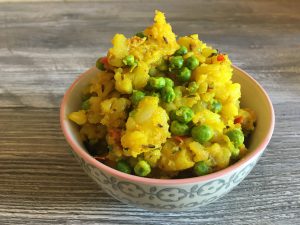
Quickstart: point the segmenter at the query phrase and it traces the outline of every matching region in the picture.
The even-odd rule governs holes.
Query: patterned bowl
[[[62,101],[60,114],[61,126],[66,139],[72,148],[72,153],[89,176],[95,181],[109,194],[121,202],[139,207],[157,211],[180,211],[203,206],[217,200],[233,189],[237,185],[242,181],[253,168],[265,149],[271,138],[274,127],[274,113],[271,101],[266,93],[260,85],[249,75],[237,67],[233,67],[234,71],[233,80],[241,84],[241,91],[242,93],[241,104],[255,110],[257,117],[257,126],[251,137],[249,148],[250,153],[239,161],[225,169],[208,175],[199,177],[182,179],[157,179],[145,178],[126,174],[118,171],[103,164],[95,159],[87,153],[79,136],[79,132],[78,128],[75,124],[68,120],[67,115],[71,112],[79,109],[82,90],[97,73],[97,68],[91,68],[80,76],[67,91]]]

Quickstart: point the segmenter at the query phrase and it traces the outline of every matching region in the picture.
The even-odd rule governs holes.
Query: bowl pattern
[[[258,117],[258,121],[256,129],[250,137],[249,152],[246,156],[234,164],[220,171],[201,177],[182,179],[165,180],[151,179],[128,175],[115,170],[100,163],[87,153],[81,141],[77,126],[67,119],[67,115],[80,107],[80,103],[75,100],[80,98],[83,89],[99,71],[94,67],[84,73],[74,82],[65,95],[62,103],[60,115],[62,129],[67,140],[72,148],[71,152],[78,161],[88,175],[101,186],[103,190],[121,202],[139,207],[156,211],[181,211],[206,205],[218,199],[229,192],[247,176],[263,153],[272,136],[275,118],[272,104],[268,96],[261,86],[249,75],[245,72],[234,66],[234,72],[233,81],[241,84],[242,95],[241,104],[250,108],[254,109]]]
[[[220,198],[229,192],[245,178],[253,168],[260,157],[260,155],[248,163],[229,174],[225,176],[206,182],[183,185],[167,185],[164,187],[152,185],[147,185],[118,178],[119,177],[112,176],[105,172],[88,163],[73,151],[71,151],[73,155],[77,160],[88,175],[101,186],[103,190],[116,199],[124,203],[140,207],[147,209],[164,211],[163,210],[171,211],[195,208],[208,204]]]

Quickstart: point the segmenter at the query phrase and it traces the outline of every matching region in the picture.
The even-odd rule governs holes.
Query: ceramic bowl
[[[79,136],[79,130],[77,126],[67,118],[68,114],[79,109],[81,102],[81,94],[83,89],[98,72],[97,68],[91,68],[80,76],[71,86],[67,91],[62,101],[60,114],[61,126],[67,141],[70,145],[74,156],[88,175],[101,186],[103,190],[121,202],[142,208],[158,211],[180,211],[203,206],[215,201],[223,196],[230,191],[244,179],[253,168],[263,153],[271,138],[274,127],[274,113],[272,104],[267,94],[261,86],[249,75],[237,67],[233,67],[234,71],[233,80],[241,84],[241,93],[242,91],[241,106],[253,109],[257,115],[257,125],[255,130],[252,134],[249,143],[249,154],[239,161],[225,169],[205,176],[182,179],[158,179],[146,178],[125,174],[107,166],[98,161],[88,154]]]

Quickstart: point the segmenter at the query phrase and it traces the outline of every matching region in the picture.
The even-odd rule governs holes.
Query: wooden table
[[[300,19],[300,2],[275,0],[239,1],[222,0],[218,1],[120,1],[80,2],[0,3],[0,224],[158,224],[236,224],[266,224],[291,225],[300,224]],[[62,134],[59,123],[59,105],[64,92],[78,75],[93,65],[98,56],[103,55],[110,45],[110,41],[115,32],[131,35],[151,24],[154,9],[160,9],[165,12],[176,33],[180,35],[198,32],[203,40],[229,54],[234,64],[246,70],[256,78],[268,92],[275,107],[276,119],[276,128],[267,150],[253,171],[237,188],[217,202],[197,210],[179,213],[153,213],[125,205],[115,200],[106,194],[87,176],[68,152],[69,147]]]

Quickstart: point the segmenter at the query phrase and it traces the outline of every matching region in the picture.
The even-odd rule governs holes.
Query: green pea
[[[213,136],[214,134],[213,130],[208,126],[206,125],[199,125],[201,126],[197,126],[193,127],[191,133],[194,140],[202,144],[209,141]]]
[[[177,98],[181,98],[182,96],[182,91],[181,86],[176,86],[174,89],[174,90],[176,97]]]
[[[128,55],[123,59],[123,63],[128,66],[132,66],[135,65],[136,62],[134,56],[132,55]]]
[[[194,93],[198,90],[199,86],[199,84],[197,82],[193,81],[189,83],[188,88],[187,88],[190,93]]]
[[[190,56],[192,57],[187,58],[185,62],[186,66],[191,70],[193,70],[197,67],[199,66],[199,60],[194,56]]]
[[[186,123],[190,122],[192,119],[194,115],[194,113],[191,108],[184,106],[181,107],[177,110],[175,112],[176,118],[179,122]]]
[[[100,70],[104,71],[105,69],[105,67],[104,63],[101,62],[102,58],[99,58],[96,62],[96,67]]]
[[[88,110],[90,107],[89,99],[86,100],[82,103],[81,108],[84,110]]]
[[[144,86],[144,90],[148,92],[152,90],[152,87],[150,86],[149,79],[145,87]]]
[[[165,86],[168,86],[173,87],[174,85],[174,83],[172,79],[166,77],[164,78],[165,80]]]
[[[243,132],[239,129],[235,129],[228,131],[226,134],[229,138],[231,141],[232,142],[233,142],[235,147],[237,148],[241,146],[242,145],[244,141],[244,137]]]
[[[169,117],[172,121],[175,120],[176,120],[176,110],[173,110],[169,112]]]
[[[170,58],[170,67],[173,69],[179,69],[183,66],[184,60],[182,57],[183,56],[174,56]]]
[[[149,72],[148,72],[150,76],[155,76],[157,73],[157,69],[155,67],[151,67],[149,70]]]
[[[231,157],[234,159],[238,158],[240,152],[239,148],[234,148],[232,149],[231,150]]]
[[[117,170],[122,172],[124,173],[131,174],[131,168],[128,163],[124,160],[121,160],[117,162],[116,168]]]
[[[185,55],[188,51],[188,49],[184,46],[180,46],[180,47],[177,51],[176,49],[175,55]]]
[[[161,94],[157,92],[152,92],[148,95],[159,98],[160,99],[161,98]]]
[[[164,72],[168,70],[168,65],[166,61],[164,60],[158,67],[157,65],[157,69],[162,72]]]
[[[177,79],[178,77],[179,81],[184,82],[188,81],[190,79],[191,75],[191,70],[190,70],[186,67],[185,67],[181,69],[177,75]]]
[[[161,93],[162,100],[167,103],[169,103],[173,101],[174,101],[174,100],[176,96],[173,88],[169,86],[165,86],[162,90]]]
[[[211,168],[203,161],[200,161],[195,164],[193,169],[195,174],[198,176],[202,176],[207,174],[210,173]]]
[[[189,126],[186,124],[180,122],[176,120],[174,121],[172,121],[170,128],[170,132],[174,135],[182,136],[190,134],[189,133]]]
[[[141,91],[138,91],[134,90],[131,97],[131,100],[134,105],[137,105],[139,102],[140,101],[145,97],[145,93]]]
[[[142,38],[146,37],[147,39],[147,36],[142,32],[138,32],[138,34],[137,32],[135,36]]]
[[[213,101],[210,108],[212,112],[217,113],[219,113],[222,109],[222,105],[219,101],[215,100],[216,101]]]
[[[146,176],[151,172],[151,168],[149,164],[146,161],[142,160],[140,161],[135,165],[134,170],[135,174],[139,176],[145,177]]]
[[[162,77],[151,77],[149,80],[149,84],[152,89],[154,89],[158,90],[163,88],[164,86],[165,88],[165,79]]]

